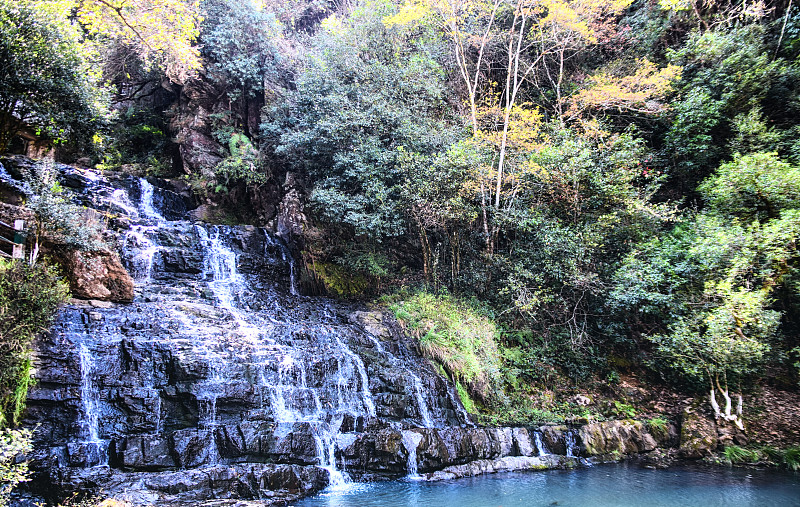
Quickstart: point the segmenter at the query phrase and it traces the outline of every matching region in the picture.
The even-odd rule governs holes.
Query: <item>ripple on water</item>
[[[712,507],[783,507],[800,506],[800,475],[771,470],[737,470],[718,468],[676,468],[668,470],[648,470],[633,465],[619,464],[572,470],[557,470],[538,472],[501,474],[437,483],[406,481],[375,483],[342,491],[329,491],[295,504],[299,507],[545,507],[553,506],[568,507],[636,507],[640,506],[657,507],[693,506]]]

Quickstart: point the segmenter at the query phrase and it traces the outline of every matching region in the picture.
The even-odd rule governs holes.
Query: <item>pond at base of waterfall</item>
[[[653,470],[627,464],[610,464],[571,470],[557,470],[489,475],[459,480],[430,483],[415,481],[402,481],[362,484],[343,491],[327,491],[292,505],[299,507],[486,507],[591,506],[595,507],[674,506],[760,506],[800,507],[800,474],[780,471],[699,467],[679,467],[667,470]]]

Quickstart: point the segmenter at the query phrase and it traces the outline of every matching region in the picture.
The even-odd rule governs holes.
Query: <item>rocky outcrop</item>
[[[568,458],[564,456],[549,455],[540,457],[511,456],[488,460],[475,460],[463,465],[450,466],[438,471],[423,475],[422,479],[430,482],[456,479],[494,473],[517,471],[523,471],[544,470],[558,468],[564,468],[578,466],[577,458]]]
[[[696,403],[692,406],[684,409],[682,416],[679,450],[680,455],[685,458],[696,459],[710,456],[718,445],[718,437],[716,424],[713,419],[703,413],[698,403]]]
[[[108,498],[137,505],[182,506],[193,506],[211,499],[215,500],[214,505],[235,505],[241,501],[256,500],[260,506],[283,505],[323,489],[328,483],[329,474],[327,470],[314,466],[281,465],[257,463],[228,466],[212,466],[172,472],[123,473],[107,468],[61,468],[51,477],[50,487],[61,490],[61,496],[77,492],[72,485],[77,484],[93,484]]]
[[[579,433],[583,449],[583,455],[587,456],[620,455],[626,455],[649,452],[656,449],[658,443],[648,430],[646,424],[640,421],[624,420],[620,421],[610,421],[588,424],[581,427]]]
[[[134,297],[134,282],[129,273],[123,266],[119,257],[116,253],[107,251],[93,252],[88,252],[77,250],[70,250],[61,258],[63,267],[69,281],[72,294],[75,298],[120,302],[131,302]]]
[[[302,185],[294,173],[287,173],[285,182],[283,186],[284,190],[284,195],[280,203],[278,213],[276,230],[279,235],[287,239],[294,238],[301,238],[306,220],[304,212],[304,200],[302,196]]]
[[[184,170],[188,174],[200,174],[206,176],[213,176],[213,168],[223,160],[224,148],[213,138],[212,123],[212,114],[223,112],[225,108],[220,100],[225,94],[206,79],[192,79],[181,88],[179,101],[174,108],[175,113],[171,122],[171,127],[175,135],[175,139],[178,144]]]

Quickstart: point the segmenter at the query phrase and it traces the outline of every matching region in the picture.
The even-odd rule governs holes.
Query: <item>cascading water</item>
[[[434,424],[429,412],[423,393],[422,381],[417,375],[409,371],[412,377],[416,401],[417,401],[424,427],[428,428],[432,428]]]
[[[419,433],[411,430],[402,431],[402,442],[408,454],[407,467],[408,475],[407,477],[411,479],[419,479],[417,456],[417,449],[424,436]]]
[[[72,343],[80,362],[80,374],[72,385],[81,387],[73,430],[68,420],[61,434],[66,462],[76,467],[110,463],[111,468],[148,472],[206,467],[230,467],[240,463],[287,463],[324,468],[333,488],[351,483],[347,473],[364,474],[361,457],[377,448],[373,442],[380,431],[399,432],[413,427],[440,428],[470,423],[460,404],[452,400],[452,390],[405,344],[394,339],[383,342],[367,332],[354,320],[355,308],[322,299],[298,295],[295,263],[284,240],[254,227],[214,226],[173,219],[181,205],[169,204],[170,194],[147,180],[117,179],[131,192],[131,196],[102,179],[92,180],[91,202],[115,216],[122,259],[136,282],[135,301],[128,305],[66,307],[53,333],[54,343]],[[417,475],[416,447],[422,435],[412,432],[404,437],[407,454],[388,471]],[[101,455],[95,459],[80,457],[93,452]]]
[[[128,252],[127,261],[127,266],[133,278],[138,282],[146,283],[150,282],[154,258],[156,254],[160,249],[157,238],[158,226],[136,224],[124,233],[122,244],[123,251]],[[113,205],[119,208],[130,216],[153,220],[158,224],[162,224],[167,221],[156,209],[153,201],[154,195],[154,187],[146,180],[141,177],[138,181],[140,190],[138,207],[134,207],[129,196],[125,190],[117,189],[112,192],[109,201]]]
[[[154,220],[158,223],[163,223],[167,221],[165,217],[157,210],[154,204],[154,187],[145,178],[140,178],[139,183],[141,190],[140,204],[139,209],[146,218]]]
[[[92,373],[94,369],[94,364],[88,348],[84,343],[79,344],[78,353],[80,360],[81,384],[81,396],[85,417],[84,419],[85,427],[83,432],[86,442],[99,442],[99,402],[97,389],[92,384]]]
[[[412,385],[414,394],[420,414],[422,425],[426,428],[434,428],[435,424],[430,414],[430,410],[423,391],[422,381],[419,376],[410,369],[400,364],[399,367],[403,368],[412,379]],[[368,335],[377,350],[382,354],[386,354],[385,348],[374,336]],[[394,356],[388,355],[393,364],[397,366],[400,362]]]
[[[84,416],[81,433],[83,438],[82,446],[87,457],[87,465],[102,466],[108,465],[107,442],[100,439],[99,420],[100,403],[98,390],[93,386],[92,377],[95,367],[90,351],[85,343],[79,343],[78,348],[78,354],[80,362],[81,384],[80,390]]]
[[[576,446],[575,441],[575,437],[571,430],[564,431],[564,438],[566,453],[566,457],[575,457],[575,454],[574,454]]]
[[[574,430],[568,430],[564,432],[564,437],[566,452],[566,456],[574,458],[578,456],[575,454],[578,450],[576,442]]]
[[[538,455],[541,457],[546,456],[551,454],[544,443],[542,437],[542,433],[539,431],[534,431],[534,437],[535,443],[538,451]]]

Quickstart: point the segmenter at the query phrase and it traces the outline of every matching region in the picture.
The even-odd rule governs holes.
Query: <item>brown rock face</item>
[[[106,251],[100,252],[84,252],[76,250],[70,250],[63,258],[63,267],[69,281],[73,296],[78,298],[120,302],[132,302],[134,295],[134,282],[127,270],[122,266],[119,256],[115,253]]]
[[[287,173],[286,180],[284,184],[284,196],[279,206],[277,221],[277,234],[284,237],[298,237],[302,236],[304,224],[306,221],[303,198],[301,191],[301,184],[293,173]]]
[[[681,427],[680,443],[680,447],[679,451],[682,456],[688,458],[699,458],[711,455],[712,451],[718,446],[718,434],[715,422],[710,418],[702,414],[697,407],[691,408],[685,408],[683,415],[683,423]]]
[[[645,424],[640,421],[625,420],[623,421],[611,421],[589,424],[581,427],[579,434],[586,450],[586,454],[590,456],[616,453],[622,455],[652,451],[658,446],[654,437],[649,433]]]
[[[184,166],[184,171],[188,174],[196,173],[208,176],[213,174],[213,168],[223,159],[224,149],[213,137],[211,114],[220,112],[221,105],[219,99],[221,92],[207,80],[195,79],[186,83],[181,92],[179,106],[175,110],[175,114],[171,122],[171,126],[174,132]]]

